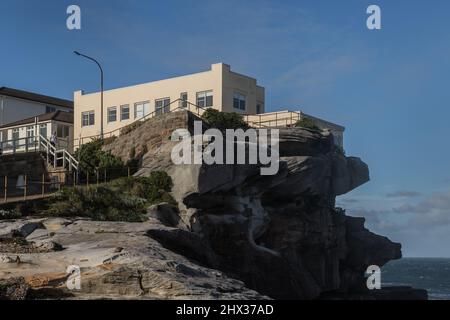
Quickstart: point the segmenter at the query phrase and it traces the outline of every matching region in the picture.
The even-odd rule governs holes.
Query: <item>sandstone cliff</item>
[[[136,175],[146,175],[153,170],[164,169],[170,174],[175,183],[173,194],[178,203],[178,209],[163,205],[152,209],[152,215],[175,229],[167,230],[153,230],[148,234],[167,248],[195,260],[204,265],[222,270],[228,274],[245,282],[248,287],[274,298],[313,299],[326,292],[345,292],[364,289],[364,272],[369,265],[383,266],[388,260],[401,258],[401,246],[384,237],[376,235],[364,228],[364,219],[345,216],[343,210],[335,208],[335,197],[347,193],[369,180],[368,166],[358,158],[344,156],[335,149],[332,136],[328,131],[318,132],[297,128],[280,129],[280,170],[276,176],[261,176],[257,165],[172,165],[169,154],[174,144],[168,140],[168,135],[157,141],[146,138],[164,130],[154,125],[145,124],[126,137],[121,137],[107,149],[125,160],[130,141],[151,141],[141,161],[142,168]],[[182,120],[184,128],[192,128],[190,116],[181,114],[166,116],[165,128]],[[203,253],[196,252],[197,247],[191,248],[185,240],[194,236],[202,245]]]
[[[169,140],[171,132],[178,128],[192,129],[193,115],[186,112],[177,112],[149,121],[104,148],[127,161],[133,147],[140,158],[140,170],[135,174],[144,176],[155,170],[166,170],[174,181],[173,194],[178,206],[161,203],[148,209],[149,222],[139,223],[95,222],[84,219],[44,219],[7,222],[0,226],[0,238],[19,234],[30,243],[28,251],[19,254],[0,248],[0,278],[20,277],[15,292],[19,295],[31,286],[37,295],[76,298],[221,299],[302,299],[360,297],[366,294],[364,272],[369,265],[381,266],[390,260],[401,258],[401,246],[384,237],[372,233],[364,227],[364,219],[346,216],[344,210],[335,207],[335,198],[352,190],[369,180],[368,166],[358,158],[344,156],[335,149],[332,136],[328,131],[318,132],[297,128],[281,129],[280,134],[280,171],[274,176],[261,176],[258,165],[172,165],[170,154],[174,143]],[[68,291],[63,284],[66,278],[65,269],[71,263],[82,267],[83,285],[81,291]]]

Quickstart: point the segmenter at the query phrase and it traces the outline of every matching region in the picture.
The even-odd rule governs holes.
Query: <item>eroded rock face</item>
[[[36,243],[57,243],[62,250],[32,255],[19,255],[19,262],[9,253],[0,254],[0,278],[16,275],[24,277],[36,291],[56,287],[73,298],[93,298],[226,299],[258,299],[268,297],[282,299],[312,299],[324,297],[350,296],[364,292],[364,272],[369,265],[375,264],[381,266],[388,261],[401,257],[401,246],[364,228],[364,219],[348,217],[343,210],[335,207],[335,197],[348,192],[369,180],[368,166],[358,158],[346,157],[335,149],[331,133],[292,128],[280,130],[280,169],[275,176],[261,176],[258,165],[172,165],[170,153],[174,144],[168,140],[171,130],[191,126],[185,113],[172,113],[169,121],[146,122],[136,130],[108,145],[107,149],[126,161],[135,142],[144,143],[149,151],[141,158],[142,169],[136,173],[144,176],[155,170],[166,170],[175,182],[172,193],[178,208],[163,203],[148,209],[149,222],[133,224],[80,220],[50,219],[16,223],[4,232],[9,236],[14,228],[20,230],[27,239]],[[84,287],[81,292],[68,292],[64,288],[64,272],[69,264],[78,264],[82,269]]]
[[[212,263],[217,260],[201,237],[193,233],[167,227],[151,217],[148,222],[140,223],[112,222],[97,222],[84,219],[50,219],[41,219],[42,229],[36,230],[25,239],[30,242],[38,241],[59,243],[61,250],[37,253],[0,252],[0,299],[45,299],[49,298],[80,299],[240,299],[268,299],[268,297],[247,288],[243,282],[229,277],[222,272],[203,266],[193,259],[204,260]],[[182,240],[188,250],[195,252],[195,256],[187,258],[163,247],[155,238],[161,233],[175,232],[176,240]],[[66,284],[69,276],[66,269],[73,264],[81,268],[81,290],[69,290]],[[176,232],[185,232],[184,237]]]
[[[173,194],[179,204],[180,218],[186,226],[186,230],[198,234],[220,263],[213,266],[244,281],[249,287],[274,298],[291,299],[314,299],[328,292],[346,292],[363,289],[364,272],[369,265],[376,264],[381,266],[390,260],[401,257],[401,246],[364,228],[364,223],[355,223],[354,218],[346,217],[343,211],[334,207],[335,197],[344,194],[369,181],[369,167],[357,157],[346,157],[335,149],[332,135],[327,131],[319,132],[296,128],[280,129],[280,170],[276,176],[260,176],[259,166],[239,165],[198,165],[164,166],[175,182]],[[184,246],[176,247],[176,234],[158,234],[157,240],[181,254],[187,250]],[[150,152],[146,155],[145,167],[156,168]],[[159,148],[157,159],[169,158]],[[137,175],[146,175],[149,171],[143,168]],[[200,259],[205,265],[211,265],[208,259]]]

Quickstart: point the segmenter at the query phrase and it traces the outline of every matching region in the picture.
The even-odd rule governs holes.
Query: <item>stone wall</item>
[[[195,117],[195,116],[187,111],[179,111],[165,114],[145,121],[142,125],[131,132],[120,136],[114,143],[104,146],[104,150],[110,152],[116,156],[120,157],[125,162],[129,161],[133,147],[136,155],[145,154],[145,150],[155,150],[161,146],[165,142],[169,141],[172,133],[177,129],[187,129],[192,131],[192,127],[188,124],[193,122],[188,120]]]

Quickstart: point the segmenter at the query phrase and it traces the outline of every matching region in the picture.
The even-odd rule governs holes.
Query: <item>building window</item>
[[[210,91],[197,92],[197,106],[202,107],[212,107],[213,105],[213,92],[212,90]]]
[[[56,108],[51,106],[46,106],[46,113],[51,113],[56,111]]]
[[[134,115],[135,119],[139,119],[142,118],[150,113],[150,104],[147,100],[146,102],[140,102],[135,104]]]
[[[34,142],[34,126],[27,126],[26,130],[27,142],[28,145],[32,145]]]
[[[120,107],[121,113],[121,121],[128,120],[130,119],[130,110],[129,105],[123,105]]]
[[[40,124],[39,131],[40,136],[45,137],[43,138],[47,138],[48,137],[47,132],[47,124]]]
[[[185,109],[187,108],[188,95],[187,92],[184,92],[180,94],[180,108]]]
[[[234,95],[233,101],[233,105],[234,109],[245,110],[246,110],[246,96],[238,92],[235,92]]]
[[[263,103],[258,102],[256,106],[256,112],[257,114],[261,114],[264,113],[264,107]]]
[[[19,130],[20,129],[16,128],[12,130],[12,140],[16,141],[17,140],[18,140],[20,136]]]
[[[165,98],[163,99],[159,99],[155,101],[155,105],[156,115],[160,115],[161,114],[170,112],[170,98]]]
[[[108,123],[117,121],[117,107],[109,107],[107,111],[107,115]]]
[[[89,111],[87,112],[83,112],[82,115],[82,127],[91,126],[95,125],[95,112],[93,111]]]
[[[57,137],[61,138],[65,138],[69,137],[69,126],[63,125],[57,125]]]

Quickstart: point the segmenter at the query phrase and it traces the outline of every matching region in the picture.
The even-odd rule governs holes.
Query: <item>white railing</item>
[[[78,171],[79,167],[79,162],[65,149],[58,149],[46,138],[40,135],[39,140],[39,149],[45,153],[47,163],[51,165],[56,169],[62,161],[62,169],[67,167],[69,171],[75,170]]]

